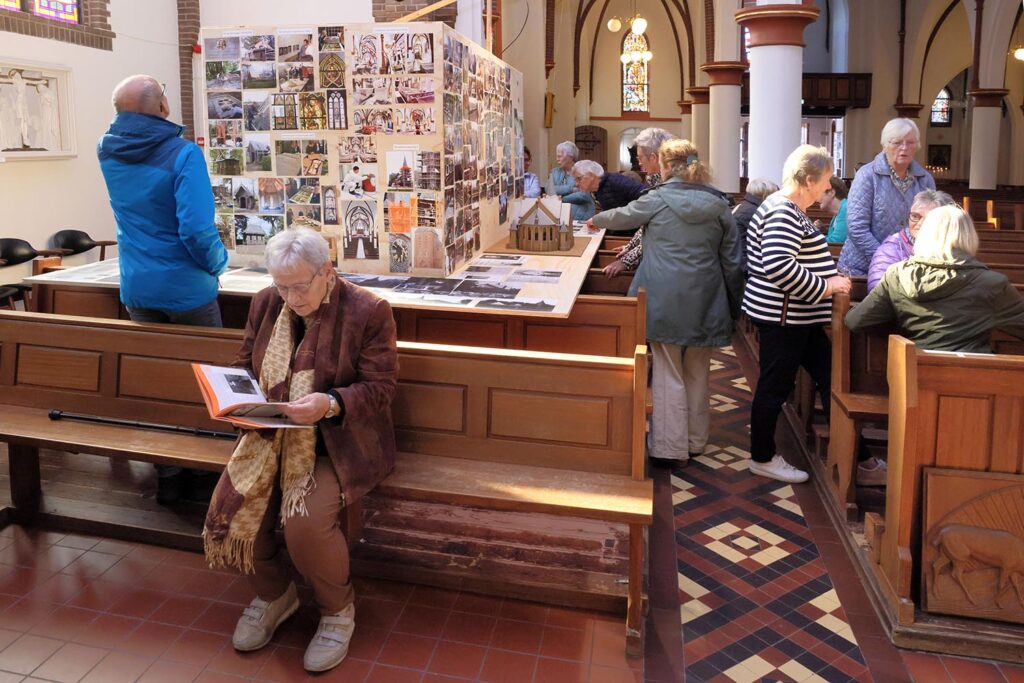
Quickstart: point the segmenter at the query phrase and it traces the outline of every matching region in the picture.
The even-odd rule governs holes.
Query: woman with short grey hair
[[[867,275],[871,259],[882,242],[907,224],[914,197],[921,191],[935,188],[934,178],[913,158],[920,145],[920,131],[911,119],[895,118],[885,124],[880,139],[882,150],[870,164],[863,166],[856,172],[847,200],[847,218],[848,234],[839,258],[839,268],[854,275]]]
[[[291,564],[311,587],[321,620],[304,656],[304,667],[313,673],[336,667],[347,654],[354,629],[355,597],[349,574],[348,544],[338,522],[341,512],[378,484],[394,467],[396,447],[390,407],[397,383],[396,325],[387,301],[336,276],[324,238],[306,227],[277,233],[266,245],[267,265],[274,283],[253,297],[243,342],[233,365],[255,377],[269,402],[279,403],[290,424],[311,428],[244,429],[213,494],[203,533],[205,555],[212,567],[230,567],[247,575],[249,587],[257,597],[243,610],[232,637],[234,649],[245,652],[261,649],[271,642],[276,628],[299,608],[297,592],[274,530],[281,527]]]
[[[932,210],[940,206],[955,205],[955,201],[948,193],[934,190],[924,190],[914,197],[907,225],[883,241],[873,256],[869,267],[867,283],[869,292],[879,283],[890,265],[906,260],[916,252],[915,242],[923,220]]]
[[[572,173],[573,168],[579,156],[579,151],[576,145],[570,141],[565,141],[556,145],[556,161],[558,165],[551,171],[548,190],[550,194],[558,195],[564,203],[572,204],[571,219],[575,221],[588,220],[595,212],[594,198],[590,192],[585,192],[576,187],[576,183]]]

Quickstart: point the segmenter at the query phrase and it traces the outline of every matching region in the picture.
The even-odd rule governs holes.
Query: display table
[[[390,302],[394,308],[465,312],[476,314],[502,314],[513,312],[522,316],[568,318],[605,231],[587,233],[581,230],[581,235],[591,238],[581,255],[571,257],[558,254],[481,254],[447,278],[433,278],[345,273],[344,268],[338,270],[349,281],[371,289]],[[121,318],[119,295],[119,265],[116,258],[27,278],[25,282],[33,285],[33,309],[40,312],[107,318]],[[232,312],[239,313],[242,324],[252,295],[271,285],[270,275],[262,268],[231,268],[220,277],[220,297],[226,320]]]

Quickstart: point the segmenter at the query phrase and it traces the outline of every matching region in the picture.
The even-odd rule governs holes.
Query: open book
[[[194,371],[203,397],[211,417],[218,420],[226,421],[244,429],[312,427],[314,425],[301,425],[292,423],[282,410],[283,403],[274,403],[268,402],[257,381],[248,370],[241,368],[217,366],[193,363],[192,367]]]

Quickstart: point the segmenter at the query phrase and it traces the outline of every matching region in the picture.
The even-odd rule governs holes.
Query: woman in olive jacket
[[[640,287],[647,289],[647,339],[652,342],[653,364],[653,420],[651,457],[682,462],[702,453],[708,439],[709,423],[708,379],[712,349],[729,345],[734,321],[738,317],[743,293],[743,278],[738,232],[725,195],[709,185],[710,174],[697,158],[697,149],[688,140],[670,140],[660,147],[660,162],[665,181],[626,206],[594,215],[592,225],[612,231],[631,230],[647,223],[643,240],[644,256],[629,292],[633,296]]]
[[[890,266],[883,278],[864,300],[848,313],[845,320],[851,330],[857,331],[869,326],[896,321],[902,334],[926,350],[990,353],[989,339],[992,329],[998,329],[1024,339],[1024,299],[1003,274],[992,271],[974,257],[979,241],[970,216],[957,206],[943,206],[930,211],[924,220],[914,246],[914,255],[907,260]]]

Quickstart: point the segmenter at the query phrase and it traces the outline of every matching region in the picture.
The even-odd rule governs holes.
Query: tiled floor
[[[318,618],[308,603],[280,629],[272,644],[259,653],[238,655],[230,645],[230,634],[243,606],[251,598],[244,581],[231,574],[206,570],[199,554],[78,536],[30,532],[10,526],[0,532],[0,681],[85,681],[92,683],[195,681],[205,683],[308,680],[301,666],[302,652]],[[624,624],[616,617],[390,582],[357,581],[357,628],[348,659],[334,671],[314,678],[323,681],[479,681],[545,683],[642,681],[642,660],[624,657]]]

